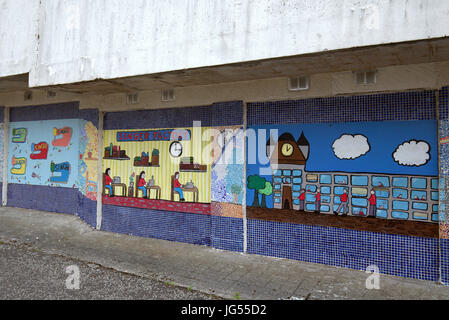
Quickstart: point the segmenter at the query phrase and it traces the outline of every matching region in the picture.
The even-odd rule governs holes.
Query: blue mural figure
[[[51,169],[52,175],[49,180],[50,182],[59,183],[67,183],[70,173],[70,164],[69,162],[65,162],[57,164],[55,164],[52,160],[51,165]],[[60,175],[54,176],[55,173],[60,173]]]

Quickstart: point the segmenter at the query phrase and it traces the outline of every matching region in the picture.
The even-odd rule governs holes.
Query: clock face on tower
[[[173,157],[177,157],[181,156],[182,152],[182,144],[180,142],[176,141],[175,141],[173,142],[172,142],[169,148],[170,155]]]
[[[281,151],[282,155],[287,157],[292,155],[294,150],[292,144],[288,143],[284,143],[281,147]]]

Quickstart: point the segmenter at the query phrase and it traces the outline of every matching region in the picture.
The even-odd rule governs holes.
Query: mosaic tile
[[[248,116],[248,125],[277,124],[306,123],[360,122],[371,121],[402,120],[427,120],[436,119],[436,111],[435,107],[436,103],[435,91],[420,91],[418,92],[405,92],[385,94],[373,94],[356,96],[320,98],[315,98],[299,100],[289,100],[269,102],[255,102],[247,104]]]
[[[365,271],[369,265],[377,265],[381,273],[412,278],[435,281],[439,279],[439,256],[438,239],[414,237],[370,232],[329,227],[293,224],[258,220],[248,219],[248,252],[252,253],[336,266]]]
[[[191,127],[194,121],[201,121],[201,126],[212,126],[241,125],[243,122],[243,106],[241,101],[232,102],[216,103],[206,106],[190,107],[133,111],[113,112],[106,113],[104,119],[104,130],[127,129],[143,129],[156,128],[179,127]]]
[[[10,108],[10,122],[31,121],[47,120],[70,119],[75,119],[79,117],[79,102],[72,102],[68,103],[64,103],[44,105],[34,106],[30,106],[18,107]]]

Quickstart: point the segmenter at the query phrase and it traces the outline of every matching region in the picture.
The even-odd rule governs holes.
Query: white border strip
[[[10,108],[5,106],[4,111],[4,121],[3,125],[4,137],[3,141],[4,145],[3,152],[3,168],[2,173],[3,177],[2,190],[2,206],[6,206],[7,204],[8,177],[8,158],[9,136],[9,132],[10,124],[9,126],[10,112]]]

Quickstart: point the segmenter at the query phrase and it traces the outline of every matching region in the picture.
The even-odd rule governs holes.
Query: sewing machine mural
[[[12,142],[15,143],[23,143],[26,141],[27,133],[27,129],[25,128],[14,128],[16,129],[12,129]]]
[[[13,156],[12,159],[12,167],[10,171],[12,175],[24,175],[26,171],[26,167],[27,159],[23,157],[17,158]]]
[[[37,144],[32,143],[31,146],[31,151],[30,158],[34,160],[36,160],[47,159],[48,149],[48,144],[45,142],[41,142]]]
[[[52,141],[52,145],[54,146],[63,147],[67,147],[69,144],[71,139],[72,133],[72,128],[68,127],[65,127],[61,128],[54,128],[53,131],[54,140]]]
[[[64,162],[56,164],[52,161],[50,166],[50,170],[52,174],[52,175],[49,179],[50,182],[61,183],[67,183],[70,173],[70,163],[68,162]],[[54,173],[59,173],[61,174],[55,176]]]

